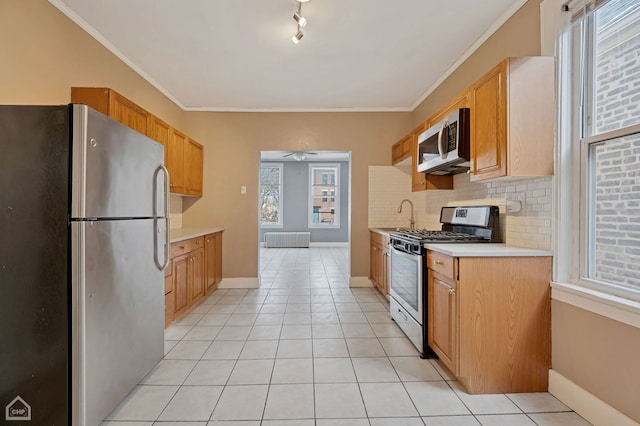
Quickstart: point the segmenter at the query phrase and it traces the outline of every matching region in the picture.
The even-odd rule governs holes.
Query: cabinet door
[[[377,280],[378,274],[377,269],[378,265],[377,256],[377,250],[378,252],[377,244],[371,241],[370,246],[370,279],[377,287]]]
[[[172,129],[172,133],[169,142],[166,166],[169,172],[170,178],[170,191],[173,193],[184,193],[184,149],[187,137],[179,131]]]
[[[507,125],[506,121],[507,81],[507,62],[503,61],[472,86],[469,93],[471,104],[471,181],[506,176],[507,172]]]
[[[429,270],[428,293],[428,339],[429,345],[438,355],[444,364],[456,375],[458,374],[458,354],[457,341],[458,337],[457,324],[457,307],[456,282],[448,279],[430,270]]]
[[[219,232],[214,234],[215,244],[216,249],[215,254],[215,283],[218,284],[222,281],[222,238],[223,232]]]
[[[177,317],[186,311],[189,307],[190,298],[188,293],[189,287],[189,275],[190,270],[189,265],[190,253],[174,258],[172,262],[173,264],[173,270],[172,274],[173,280],[174,306],[175,317]]]
[[[119,122],[145,135],[148,135],[148,128],[150,115],[147,111],[120,95],[112,91],[111,93],[110,112],[110,117]]]
[[[210,234],[205,237],[205,293],[209,294],[216,289],[216,259],[217,255],[216,250],[216,234]]]
[[[184,171],[185,193],[186,195],[202,196],[203,182],[203,146],[189,138],[185,140],[184,149]]]
[[[204,247],[190,252],[190,279],[191,277],[190,286],[190,305],[192,305],[204,296],[205,292],[205,270]]]
[[[168,155],[169,143],[171,135],[171,127],[166,123],[157,117],[152,115],[151,114],[150,121],[150,125],[149,132],[148,136],[157,142],[163,145],[165,150],[164,153],[164,161],[165,165],[168,164]]]

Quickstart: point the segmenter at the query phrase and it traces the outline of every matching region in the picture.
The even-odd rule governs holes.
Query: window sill
[[[273,224],[275,225],[267,224],[262,224],[261,223],[260,228],[270,229],[274,229],[283,228],[283,225],[281,224]]]
[[[552,291],[551,296],[553,300],[563,302],[594,313],[626,324],[640,329],[640,303],[635,301],[608,294],[584,287],[571,284],[551,282]]]

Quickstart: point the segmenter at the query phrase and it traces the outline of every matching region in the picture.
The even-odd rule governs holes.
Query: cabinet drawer
[[[204,237],[198,237],[187,240],[176,242],[171,244],[171,258],[179,256],[192,251],[196,249],[204,247]]]
[[[445,277],[450,279],[455,280],[455,265],[454,258],[450,256],[439,253],[429,250],[427,254],[427,267],[433,271],[438,273]]]
[[[381,245],[385,247],[388,247],[389,243],[389,239],[388,235],[386,235],[375,232],[370,231],[370,241]]]

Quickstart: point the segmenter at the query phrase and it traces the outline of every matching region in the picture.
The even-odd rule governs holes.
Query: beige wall
[[[639,402],[640,388],[640,364],[637,357],[640,352],[640,329],[601,316],[562,302],[552,301],[552,338],[553,352],[552,363],[553,369],[586,390],[636,421],[640,423],[640,406]]]
[[[204,197],[195,202],[185,198],[183,222],[189,226],[215,224],[225,228],[223,265],[224,277],[256,277],[258,254],[258,184],[259,152],[265,150],[330,150],[351,151],[352,157],[351,276],[368,276],[369,267],[368,200],[368,165],[389,165],[391,146],[411,125],[411,113],[187,113],[187,125],[189,133],[205,145]],[[247,195],[240,195],[241,185],[247,186]]]
[[[45,0],[1,0],[0,5],[0,80],[0,104],[62,104],[70,102],[70,86],[101,87],[111,87],[176,127],[183,128],[184,112],[136,73]]]
[[[540,45],[539,8],[540,0],[529,0],[503,25],[465,61],[435,90],[413,111],[413,118],[414,126],[420,124],[457,94],[464,90],[489,70],[505,58],[511,56],[533,56],[540,55]]]

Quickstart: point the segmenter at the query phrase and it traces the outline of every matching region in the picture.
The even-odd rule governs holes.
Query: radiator
[[[310,232],[267,232],[264,234],[265,242],[265,246],[268,248],[308,248],[310,243]]]

